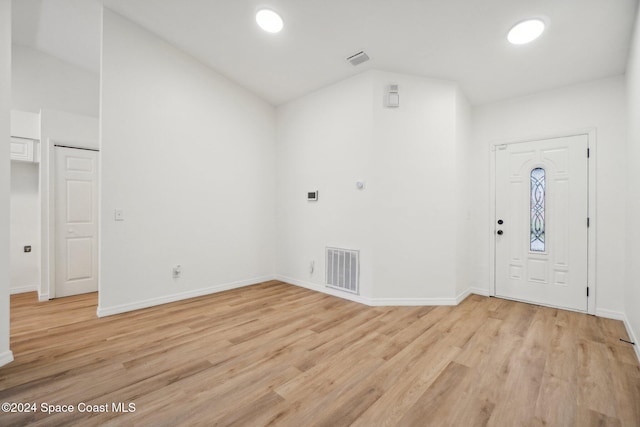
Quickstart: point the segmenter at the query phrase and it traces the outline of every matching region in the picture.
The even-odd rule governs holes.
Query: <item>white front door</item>
[[[495,267],[495,292],[496,296],[544,305],[583,311],[587,311],[588,209],[588,135],[573,136],[497,146],[495,151],[496,169]]]
[[[55,225],[56,229],[55,258],[55,297],[60,297],[98,291],[98,155],[97,151],[60,147],[55,147],[56,190],[55,195]]]

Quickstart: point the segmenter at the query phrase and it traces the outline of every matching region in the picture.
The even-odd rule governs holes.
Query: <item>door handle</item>
[[[503,235],[503,231],[501,230],[497,230],[497,234],[499,235]]]

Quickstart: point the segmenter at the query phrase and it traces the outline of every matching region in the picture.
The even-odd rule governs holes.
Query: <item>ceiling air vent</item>
[[[347,60],[348,61],[354,66],[356,66],[360,64],[369,60],[371,58],[363,51],[361,51],[357,53],[348,57]]]

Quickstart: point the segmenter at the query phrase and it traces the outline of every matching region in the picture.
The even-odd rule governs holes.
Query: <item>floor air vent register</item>
[[[355,294],[359,294],[359,251],[355,250],[327,247],[326,250],[326,285],[332,288]]]

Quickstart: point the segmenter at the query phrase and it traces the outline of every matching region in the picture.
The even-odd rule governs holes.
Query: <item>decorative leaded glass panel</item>
[[[531,171],[531,183],[530,198],[531,202],[530,217],[530,250],[536,252],[545,252],[545,170],[542,168],[536,168]]]

